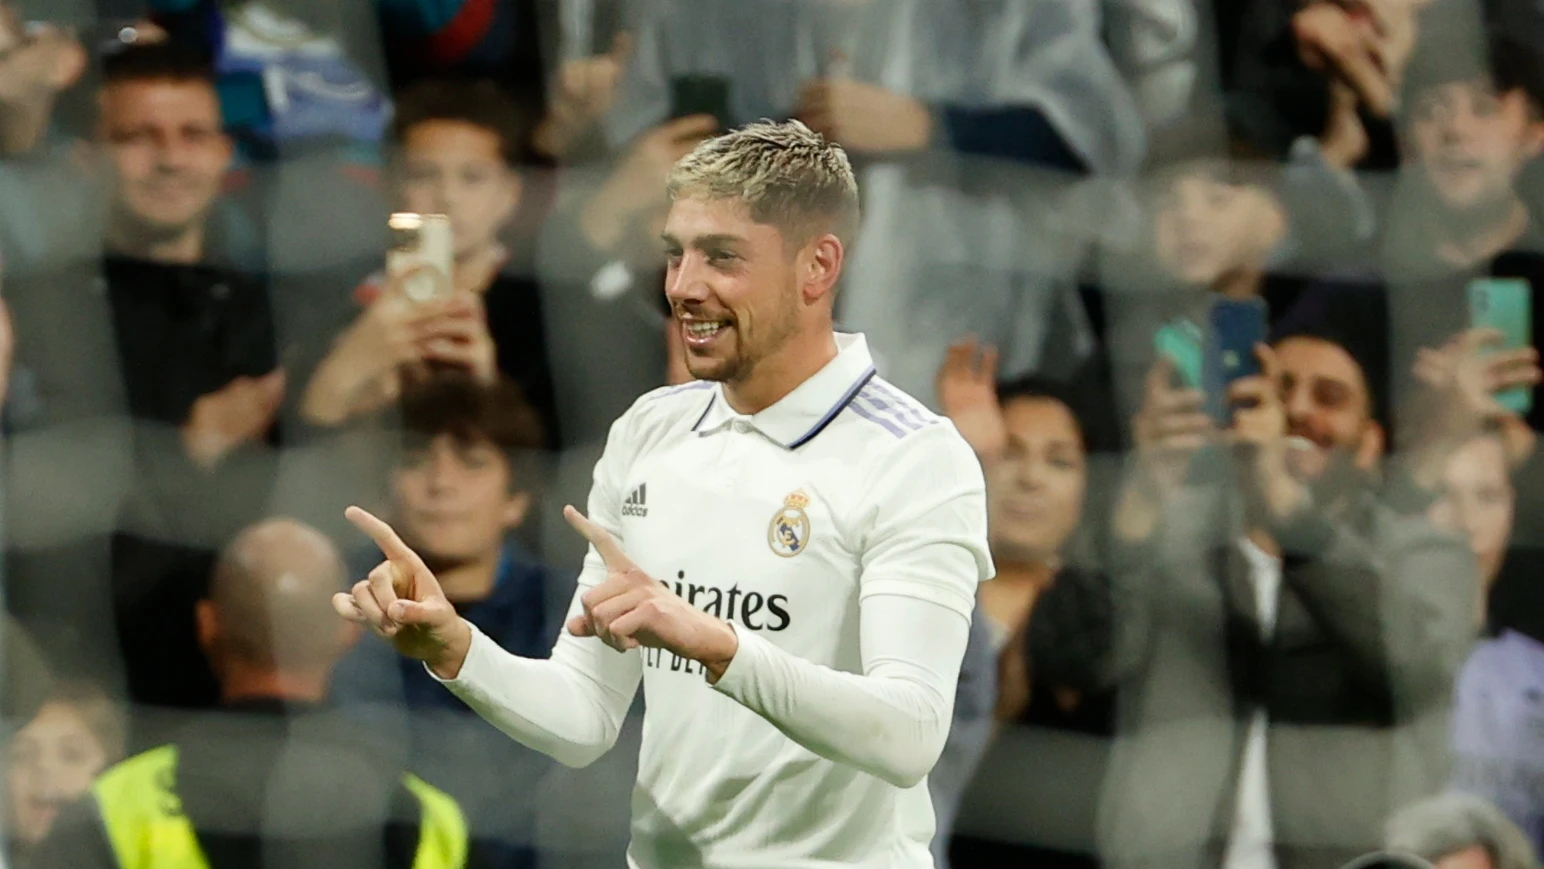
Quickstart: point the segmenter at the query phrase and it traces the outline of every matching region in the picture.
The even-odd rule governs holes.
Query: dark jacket
[[[217,694],[192,634],[191,606],[201,592],[213,551],[263,511],[271,482],[272,454],[259,443],[235,451],[212,471],[199,468],[188,459],[179,431],[199,397],[219,390],[237,377],[267,375],[278,363],[265,283],[218,253],[205,265],[165,264],[114,256],[65,263],[7,286],[17,338],[14,386],[6,408],[11,426],[8,526],[12,557],[11,603],[23,620],[47,622],[38,635],[58,639],[61,653],[89,650],[82,666],[94,669],[113,632],[90,607],[111,604],[125,645],[120,651],[135,701],[171,705],[210,706]],[[112,592],[101,586],[109,575]]]
[[[1383,821],[1395,807],[1440,789],[1446,776],[1441,725],[1455,676],[1472,640],[1474,563],[1462,541],[1433,530],[1416,504],[1359,495],[1343,513],[1308,509],[1272,530],[1285,551],[1276,623],[1270,641],[1262,640],[1248,566],[1240,551],[1236,501],[1194,484],[1171,495],[1164,526],[1147,545],[1124,552],[1114,573],[1115,637],[1111,667],[1118,686],[1117,732],[1101,806],[1100,843],[1107,866],[1176,869],[1217,865],[1227,845],[1249,722],[1258,708],[1268,717],[1267,758],[1273,832],[1279,869],[1337,866],[1379,845]]]

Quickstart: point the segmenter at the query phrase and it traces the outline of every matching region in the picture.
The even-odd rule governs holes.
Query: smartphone
[[[412,301],[422,303],[449,295],[453,286],[454,247],[451,223],[446,215],[399,212],[389,216],[390,245],[387,254],[386,268],[388,279],[401,285],[406,296]]]
[[[1201,389],[1203,384],[1205,344],[1203,333],[1194,323],[1186,319],[1176,319],[1162,326],[1154,335],[1154,348],[1159,357],[1168,360],[1176,373],[1180,385],[1187,389]]]
[[[698,115],[710,115],[716,118],[722,131],[733,127],[730,109],[730,82],[727,77],[718,75],[694,74],[673,77],[671,81],[671,104],[670,111],[672,119]]]
[[[1503,337],[1501,350],[1518,350],[1532,346],[1532,289],[1529,281],[1521,278],[1478,278],[1469,283],[1467,290],[1471,327],[1497,330]],[[1496,400],[1505,408],[1515,413],[1526,414],[1532,410],[1532,388],[1523,386],[1496,393]]]
[[[1227,397],[1228,389],[1235,381],[1262,374],[1255,348],[1267,339],[1268,309],[1264,300],[1256,298],[1247,300],[1219,299],[1212,304],[1209,314],[1209,329],[1205,368],[1205,388],[1209,409],[1216,420],[1225,425],[1231,418],[1231,409]]]

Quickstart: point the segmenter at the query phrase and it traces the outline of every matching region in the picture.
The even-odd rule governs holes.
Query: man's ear
[[[1526,131],[1524,143],[1524,152],[1528,160],[1536,159],[1544,152],[1544,117],[1535,109],[1532,113],[1532,119]]]
[[[220,632],[218,610],[211,600],[201,600],[196,604],[195,613],[196,629],[198,642],[206,657],[213,659]]]
[[[1355,466],[1360,470],[1367,472],[1374,470],[1380,462],[1386,447],[1386,435],[1381,424],[1374,421],[1369,422],[1361,437],[1354,456]]]
[[[525,187],[524,180],[520,173],[510,169],[507,189],[505,193],[505,201],[501,207],[498,219],[498,227],[502,230],[507,228],[518,212]]]
[[[835,290],[845,259],[843,243],[833,233],[824,233],[811,240],[805,247],[799,262],[802,295],[806,302],[813,302],[830,296]]]
[[[524,522],[529,513],[532,502],[530,494],[526,492],[518,492],[513,494],[507,499],[503,509],[503,521],[506,531],[513,531],[519,528]]]

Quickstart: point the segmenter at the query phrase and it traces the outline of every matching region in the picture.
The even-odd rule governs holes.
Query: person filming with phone
[[[459,368],[490,385],[500,373],[517,382],[539,414],[551,446],[557,424],[542,307],[537,283],[508,269],[513,254],[505,239],[522,198],[521,164],[528,135],[526,119],[517,105],[491,82],[428,82],[411,89],[399,102],[394,131],[399,149],[393,169],[398,205],[423,220],[423,232],[394,230],[393,245],[405,253],[398,268],[389,256],[387,270],[367,278],[348,301],[352,321],[334,339],[305,385],[300,415],[311,426],[332,428],[387,408],[402,392],[403,379],[422,375],[432,368]],[[448,240],[432,234],[444,232],[448,221]]]
[[[1375,389],[1376,353],[1356,337],[1356,313],[1333,304],[1287,319],[1267,347],[1264,306],[1216,297],[1204,325],[1198,378],[1182,355],[1160,350],[1133,426],[1136,450],[1114,514],[1111,598],[1116,615],[1110,667],[1121,706],[1102,807],[1101,852],[1108,867],[1274,866],[1283,869],[1339,865],[1378,845],[1382,821],[1395,806],[1441,788],[1442,775],[1400,758],[1440,756],[1409,723],[1447,705],[1455,674],[1472,639],[1472,593],[1453,579],[1473,570],[1468,549],[1425,522],[1413,469],[1390,471],[1401,482],[1375,487],[1383,443]],[[1237,358],[1253,339],[1253,363]]]

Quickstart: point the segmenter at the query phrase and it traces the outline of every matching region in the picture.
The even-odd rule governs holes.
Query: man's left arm
[[[738,650],[714,687],[773,723],[787,736],[822,757],[848,764],[904,789],[919,784],[937,762],[947,739],[978,581],[993,574],[987,549],[984,489],[979,463],[951,426],[939,425],[913,435],[917,442],[905,444],[861,502],[855,533],[862,535],[859,621],[862,674],[841,672],[789,654],[751,631],[738,631]]]

